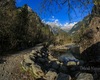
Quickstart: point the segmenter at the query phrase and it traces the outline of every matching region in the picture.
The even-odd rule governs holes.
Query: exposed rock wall
[[[82,38],[80,42],[81,48],[82,49],[81,52],[85,50],[87,48],[91,46],[91,45],[96,43],[100,41],[100,5],[94,5],[91,15],[91,19],[89,25],[88,24],[88,28],[85,29],[83,33]]]

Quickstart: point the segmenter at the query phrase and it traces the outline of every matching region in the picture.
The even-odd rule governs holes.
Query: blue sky
[[[61,26],[63,27],[61,28],[67,28],[65,27],[70,28],[73,26],[73,25],[81,20],[87,15],[88,15],[91,10],[93,5],[89,5],[88,10],[84,10],[84,12],[80,12],[80,9],[78,8],[74,9],[76,10],[77,17],[73,11],[71,11],[71,15],[72,19],[70,21],[67,13],[66,7],[64,5],[63,9],[59,10],[61,11],[55,12],[52,14],[51,13],[47,11],[46,14],[44,14],[40,13],[40,8],[41,6],[40,5],[42,0],[16,0],[16,6],[19,7],[24,6],[22,5],[26,4],[31,7],[33,11],[34,11],[38,14],[41,19],[42,20],[46,23],[51,24],[49,25],[55,24]],[[53,7],[52,8],[53,10]]]

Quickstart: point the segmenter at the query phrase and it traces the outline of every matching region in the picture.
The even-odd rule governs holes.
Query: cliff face
[[[100,42],[100,5],[95,6],[97,5],[95,5],[93,8],[91,16],[92,17],[90,22],[88,26],[88,28],[86,28],[86,29],[83,33],[82,37],[82,41],[80,41],[80,44],[83,49],[83,50],[92,45],[93,44],[98,43],[96,42]]]
[[[73,35],[73,41],[79,44],[80,44],[81,48],[81,52],[82,52],[89,47],[94,44],[98,42],[100,42],[100,5],[94,5],[94,6],[90,15],[87,16],[81,21],[74,26],[71,31],[70,30],[72,37]]]
[[[88,16],[87,16],[81,21],[74,25],[70,31],[69,30],[69,34],[73,35],[74,33],[81,29],[81,27],[85,26],[83,27],[86,28],[87,28],[89,24],[91,19],[89,14]]]

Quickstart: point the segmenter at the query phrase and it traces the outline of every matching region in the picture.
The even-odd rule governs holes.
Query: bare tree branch
[[[91,5],[93,1],[96,1],[94,0],[43,0],[41,4],[41,11],[44,12],[48,11],[49,12],[53,14],[53,13],[62,9],[64,8],[62,7],[66,7],[66,11],[69,17],[70,20],[71,18],[71,12],[74,12],[77,18],[76,8],[80,8],[80,10],[82,14],[86,11],[89,11],[88,5],[89,7],[90,3]]]

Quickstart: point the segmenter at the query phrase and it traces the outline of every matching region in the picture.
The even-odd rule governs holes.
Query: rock
[[[92,74],[86,73],[80,73],[76,80],[94,80]]]
[[[50,71],[51,65],[50,63],[46,63],[44,67],[44,69],[48,71],[49,69]]]
[[[39,58],[36,60],[40,63],[45,64],[43,63],[47,62],[47,59],[43,58]]]
[[[34,65],[34,61],[30,58],[30,55],[24,55],[24,60],[20,63],[22,64],[22,68],[26,71],[30,68],[33,63]]]
[[[43,77],[44,75],[44,73],[39,65],[37,65],[33,64],[32,66],[31,64],[31,71],[33,72],[33,76],[37,79]]]
[[[79,63],[79,65],[84,65],[84,61],[82,60],[80,60]]]
[[[63,73],[59,73],[57,80],[71,80],[71,76]]]
[[[76,65],[78,64],[74,61],[69,61],[68,63],[67,61],[67,66]]]
[[[33,64],[35,63],[31,60],[29,55],[24,55],[24,61],[22,62],[29,63],[33,63]]]
[[[28,6],[28,12],[33,12],[31,8]]]
[[[30,56],[30,60],[34,61],[36,56],[34,55],[30,55],[29,58]]]
[[[77,78],[77,77],[81,72],[80,73],[80,68],[77,66],[70,68],[69,72],[71,76],[71,77],[76,78]]]
[[[51,54],[49,54],[48,59],[51,61],[57,61],[56,57],[55,59]]]
[[[80,64],[78,59],[75,58],[72,54],[68,52],[69,53],[67,53],[63,55],[58,58],[59,60],[59,61],[63,62],[66,66],[75,66]]]
[[[76,72],[74,71],[79,71],[80,69],[80,67],[78,66],[74,66],[70,68],[70,70]]]
[[[99,42],[97,43],[96,43],[92,45],[85,50],[81,53],[81,57],[84,61],[89,62],[94,60],[95,62],[95,63],[99,61],[100,57],[100,53],[99,55],[100,51],[100,42]]]
[[[50,71],[48,71],[44,78],[46,80],[57,80],[57,76],[58,76],[56,72]]]
[[[32,55],[33,54],[37,52],[34,50],[31,51]]]
[[[59,72],[66,73],[68,72],[68,70],[66,66],[64,65],[60,65],[59,70]]]
[[[51,62],[52,66],[51,65],[52,68],[57,70],[58,69],[60,65],[56,63],[58,62],[55,61],[53,61]]]
[[[49,48],[55,47],[54,46],[54,45],[50,45]]]
[[[32,51],[30,54],[32,56],[37,57],[35,56],[42,57],[41,53],[39,51],[33,50]]]

